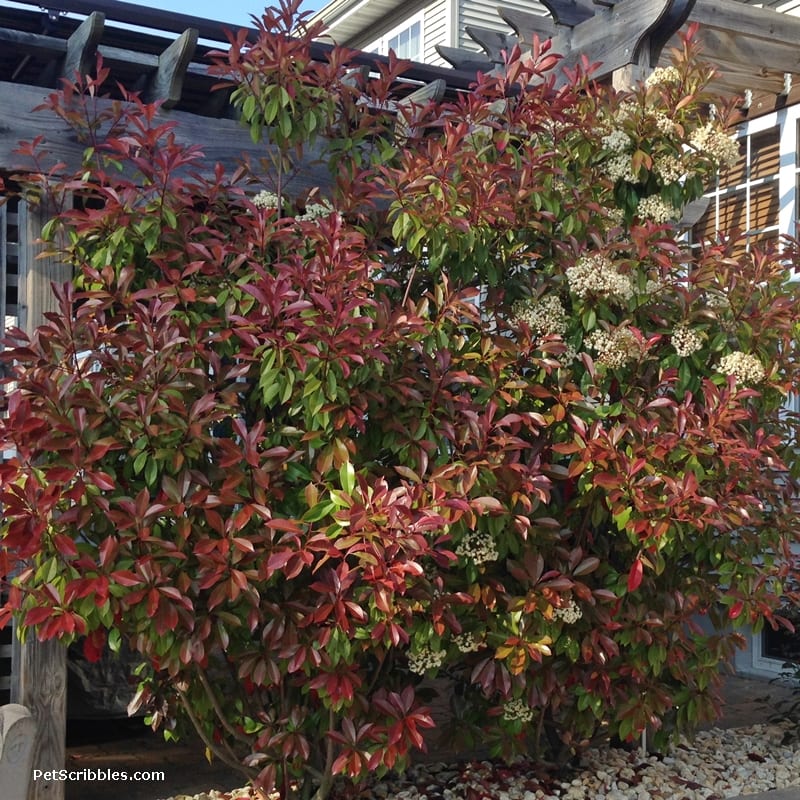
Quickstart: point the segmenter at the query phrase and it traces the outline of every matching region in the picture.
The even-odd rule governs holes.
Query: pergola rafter
[[[688,22],[699,23],[699,36],[705,58],[718,66],[721,71],[712,88],[726,94],[741,94],[748,90],[762,94],[762,107],[785,101],[785,73],[800,76],[800,18],[733,0],[541,0],[551,13],[551,17],[497,7],[498,15],[514,29],[515,35],[498,34],[468,27],[467,32],[484,52],[481,62],[473,51],[439,48],[440,55],[458,66],[479,64],[485,70],[496,69],[502,62],[502,53],[517,44],[526,49],[536,35],[540,40],[551,39],[553,51],[564,55],[564,66],[573,66],[582,59],[601,65],[594,75],[599,80],[612,79],[614,73],[624,69],[629,77],[639,77],[657,65],[669,63],[668,49],[678,44],[676,33]]]

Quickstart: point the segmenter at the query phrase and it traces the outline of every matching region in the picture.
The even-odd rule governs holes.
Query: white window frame
[[[800,192],[800,132],[800,103],[771,112],[739,125],[738,138],[750,137],[778,127],[779,146],[777,179],[779,204],[778,209],[777,231],[779,236],[785,234],[795,236],[800,218],[797,199]],[[764,654],[762,633],[755,634],[750,630],[746,630],[747,648],[735,655],[736,670],[741,674],[764,678],[779,678],[785,673],[783,660],[769,657]],[[753,183],[746,175],[747,209],[747,228],[750,222],[750,189],[764,182],[762,178]],[[718,185],[713,190],[706,193],[714,207],[718,219],[721,192]],[[798,398],[792,398],[786,406],[797,410]],[[800,275],[794,274],[792,280],[800,280]],[[747,145],[749,151],[750,144],[748,138]]]
[[[415,24],[419,24],[420,35],[419,39],[420,43],[418,53],[416,57],[410,57],[414,61],[422,61],[424,57],[425,49],[424,33],[425,29],[424,22],[424,11],[423,9],[387,31],[365,49],[369,52],[374,52],[383,55],[388,55],[389,49],[389,41],[397,36],[405,30],[410,30]]]

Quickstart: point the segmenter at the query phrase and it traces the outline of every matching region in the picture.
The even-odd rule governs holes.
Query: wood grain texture
[[[31,634],[25,643],[21,645],[15,636],[14,671],[12,683],[12,702],[21,704],[29,709],[36,723],[36,731],[33,750],[33,768],[48,771],[63,769],[65,765],[66,729],[66,647],[59,641],[40,642]],[[20,272],[20,326],[30,334],[34,328],[43,322],[45,313],[56,308],[50,282],[63,283],[71,279],[71,268],[50,258],[38,258],[41,246],[35,243],[41,232],[43,214],[40,208],[20,200],[18,213],[20,236],[19,268]],[[65,782],[52,780],[39,780],[31,784],[28,800],[64,800]]]
[[[163,109],[171,109],[180,101],[185,75],[196,49],[198,34],[197,29],[187,29],[174,41],[165,50],[158,59],[158,67],[144,94],[144,99],[148,102],[161,100]]]
[[[796,46],[800,40],[800,18],[766,8],[754,7],[735,0],[697,0],[690,18],[704,26],[766,41],[767,55],[772,44],[777,42]]]
[[[92,12],[79,26],[67,40],[66,53],[62,70],[62,76],[70,80],[74,80],[76,73],[84,76],[89,74],[94,66],[97,47],[102,36],[105,24],[105,16],[99,12]]]
[[[500,64],[504,63],[504,57],[503,53],[509,54],[515,46],[519,44],[517,36],[471,25],[467,25],[465,29],[467,33],[475,42],[479,44],[488,57],[495,63]]]
[[[595,79],[603,79],[626,65],[638,63],[643,51],[649,45],[648,36],[667,15],[674,0],[623,0],[613,7],[599,9],[593,18],[581,22],[570,31],[559,32],[553,39],[553,51],[566,54],[562,65],[566,68],[577,66],[585,57],[591,65],[598,62],[601,66],[594,74]]]
[[[16,152],[20,141],[32,141],[37,135],[43,135],[53,163],[62,162],[70,169],[79,169],[84,148],[64,121],[52,114],[32,111],[34,107],[42,103],[49,92],[44,89],[0,81],[0,108],[14,108],[16,114],[0,117],[0,162],[8,171],[25,171],[36,169],[36,163]],[[233,171],[245,158],[256,164],[270,155],[270,146],[264,143],[254,144],[247,129],[235,120],[201,117],[187,112],[163,110],[156,115],[156,123],[175,122],[175,138],[178,143],[197,146],[203,154],[203,158],[193,164],[193,170],[210,176],[218,162],[228,171]],[[312,149],[307,154],[306,161],[298,173],[290,177],[288,191],[299,196],[305,196],[313,187],[318,187],[324,192],[331,187],[331,178],[325,166],[316,162],[320,154]]]
[[[597,7],[591,0],[542,0],[542,4],[549,10],[558,25],[573,27],[587,20],[590,20],[595,14]]]

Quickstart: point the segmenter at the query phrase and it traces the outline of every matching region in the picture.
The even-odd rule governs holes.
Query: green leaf
[[[342,487],[347,494],[352,494],[355,488],[356,483],[355,476],[355,471],[351,462],[346,460],[341,466],[339,472],[340,482]]]

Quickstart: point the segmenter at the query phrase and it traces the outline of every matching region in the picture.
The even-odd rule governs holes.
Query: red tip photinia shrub
[[[570,752],[602,734],[631,739],[647,726],[684,730],[716,713],[718,669],[741,639],[737,626],[780,622],[779,607],[792,594],[790,545],[795,535],[793,421],[781,408],[797,384],[795,292],[786,279],[796,251],[746,248],[729,235],[691,249],[675,229],[680,210],[737,151],[726,132],[702,114],[709,71],[694,58],[690,40],[676,62],[630,94],[617,95],[578,73],[557,89],[557,59],[538,46],[532,60],[511,52],[503,76],[480,76],[473,90],[443,102],[392,112],[392,89],[404,65],[393,61],[376,77],[353,76],[340,50],[325,65],[311,61],[308,35],[290,42],[294,8],[264,15],[257,44],[236,38],[214,72],[239,86],[233,97],[266,157],[231,176],[208,170],[201,153],[176,143],[171,125],[132,95],[105,105],[96,98],[102,77],[53,95],[46,105],[74,127],[87,145],[85,162],[74,175],[48,169],[23,178],[29,192],[62,209],[44,233],[75,271],[74,285],[56,287],[59,307],[30,338],[12,330],[5,355],[12,377],[0,445],[14,455],[0,466],[2,570],[9,592],[3,612],[42,638],[84,636],[88,655],[125,641],[146,664],[136,704],[148,703],[152,725],[191,721],[214,754],[246,771],[263,791],[328,793],[337,774],[355,779],[403,766],[434,723],[417,690],[424,677],[446,676],[452,688],[454,729],[501,752]],[[330,179],[309,197],[293,190],[313,156],[330,165]]]

